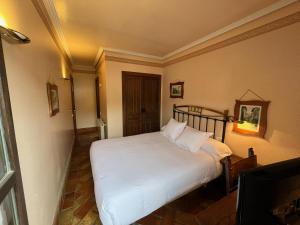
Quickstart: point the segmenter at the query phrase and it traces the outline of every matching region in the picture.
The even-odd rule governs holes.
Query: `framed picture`
[[[47,83],[47,91],[48,99],[49,109],[49,113],[51,117],[58,113],[59,111],[59,104],[58,89],[57,85],[53,84]]]
[[[173,98],[183,98],[184,92],[184,82],[177,82],[175,83],[170,83],[170,97]]]
[[[267,112],[269,104],[269,101],[258,101],[260,100],[244,101],[236,100],[236,102],[234,112],[234,120],[233,131],[243,134],[258,136],[263,138],[265,135],[267,127]]]

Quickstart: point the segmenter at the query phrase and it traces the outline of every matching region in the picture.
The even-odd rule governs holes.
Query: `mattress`
[[[179,147],[175,144],[171,142],[158,132],[113,139],[108,139],[94,142],[91,146],[90,155],[95,191],[96,201],[101,221],[105,225],[128,225],[140,219],[166,204],[202,185],[214,179],[220,175],[222,171],[220,162],[211,155],[203,151],[192,153]]]

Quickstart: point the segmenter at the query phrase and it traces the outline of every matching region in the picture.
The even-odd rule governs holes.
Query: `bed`
[[[108,139],[94,142],[91,147],[90,156],[94,181],[95,193],[96,201],[100,217],[103,225],[129,225],[151,213],[162,206],[215,179],[222,173],[222,166],[219,159],[205,151],[200,151],[196,153],[192,153],[184,150],[177,145],[171,142],[159,132],[150,133],[113,139]],[[198,106],[173,106],[173,117],[177,120],[181,121],[186,120],[190,126],[207,131],[210,130],[214,133],[213,137],[223,142],[225,138],[226,124],[228,120],[228,111],[222,112]],[[204,111],[210,111],[212,115],[204,114]]]

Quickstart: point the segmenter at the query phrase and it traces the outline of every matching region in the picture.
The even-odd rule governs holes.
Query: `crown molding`
[[[98,50],[97,54],[94,61],[94,67],[97,68],[99,61],[100,60],[102,55],[104,51],[104,50],[101,46]]]
[[[54,4],[52,0],[31,0],[36,9],[45,25],[54,41],[64,58],[70,68],[72,67],[72,58],[63,32],[59,17],[58,16]]]
[[[218,49],[223,48],[242,41],[261,35],[270,32],[287,26],[295,23],[300,22],[300,12],[296,12],[296,13],[287,16],[276,20],[266,24],[239,34],[216,43],[192,52],[188,54],[179,57],[175,57],[174,59],[166,61],[166,62],[162,65],[167,66],[198,56]]]
[[[223,47],[230,45],[230,44],[238,42],[238,37],[240,37],[240,41],[251,37],[244,38],[243,34],[249,34],[256,36],[287,25],[286,23],[282,22],[278,27],[276,21],[265,24],[263,30],[260,26],[259,32],[251,33],[254,29],[236,36],[219,42],[200,49],[193,49],[208,41],[220,36],[226,33],[249,23],[291,4],[300,1],[298,0],[281,0],[246,17],[205,36],[162,57],[126,50],[109,48],[99,48],[97,55],[94,61],[93,70],[87,69],[75,69],[73,65],[73,72],[77,71],[84,72],[94,72],[97,67],[102,56],[105,52],[105,59],[109,61],[121,62],[142,65],[158,67],[162,67],[176,63],[217,49]],[[52,0],[31,0],[36,8],[55,42],[61,51],[69,66],[72,67],[72,58],[67,45],[63,32],[59,18]],[[279,21],[288,21],[288,25],[299,21],[294,17],[286,17],[278,20]],[[275,22],[275,29],[267,29],[274,25]],[[185,54],[185,51],[190,52]]]
[[[119,49],[109,48],[104,48],[102,49],[106,52],[110,52],[115,53],[128,55],[132,56],[141,57],[149,59],[158,60],[162,60],[165,58],[157,56],[148,54],[141,53],[133,51]]]
[[[161,62],[154,62],[143,60],[132,59],[120,57],[115,56],[111,56],[105,55],[105,60],[107,61],[111,61],[124,63],[128,63],[132,64],[148,66],[155,67],[163,67],[163,63]]]
[[[95,74],[96,72],[95,67],[91,66],[79,65],[73,65],[72,68],[72,72],[75,73],[82,73],[91,74]]]
[[[252,14],[243,18],[220,29],[201,38],[195,41],[176,50],[163,56],[163,60],[167,60],[167,59],[185,51],[192,48],[197,46],[207,41],[239,27],[262,17],[280,9],[298,1],[299,0],[281,0],[277,2]]]
[[[119,49],[107,48],[103,48],[103,52],[108,52],[114,54],[120,54],[117,56],[106,56],[106,59],[111,61],[126,62],[136,62],[133,64],[146,65],[144,64],[150,65],[148,61],[157,60],[154,65],[161,67],[167,65],[173,64],[173,62],[178,62],[183,60],[180,59],[186,59],[190,58],[190,56],[194,55],[203,54],[200,52],[205,52],[210,49],[214,49],[214,47],[208,46],[207,48],[193,51],[192,53],[187,53],[186,56],[180,56],[176,57],[177,54],[183,53],[188,50],[191,50],[196,47],[210,40],[219,36],[256,20],[278,10],[298,1],[300,0],[281,0],[250,15],[239,20],[212,33],[209,34],[191,43],[161,57],[147,54]],[[135,59],[127,59],[131,57],[131,56],[144,58],[139,60]],[[97,60],[97,56],[95,61],[99,62],[99,55]],[[169,59],[173,57],[173,59]]]

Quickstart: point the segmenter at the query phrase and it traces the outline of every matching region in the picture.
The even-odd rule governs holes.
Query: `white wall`
[[[52,225],[57,208],[71,152],[73,141],[73,126],[72,121],[70,88],[69,81],[62,80],[60,76],[63,72],[65,66],[60,54],[49,33],[32,4],[31,0],[1,0],[0,16],[6,20],[8,26],[21,32],[27,35],[31,38],[32,42],[27,45],[14,45],[3,43],[5,59],[11,103],[21,170],[23,180],[27,210],[30,225]],[[49,117],[46,84],[48,81],[57,84],[58,88],[60,105],[60,112],[54,117]]]
[[[125,63],[109,61],[106,61],[106,86],[107,94],[106,92],[107,102],[107,114],[108,136],[110,138],[123,136],[123,118],[122,97],[122,71],[126,71],[146,73],[157,74],[163,74],[163,68],[154,67]]]
[[[74,75],[73,73],[74,81],[74,89],[75,99],[76,115],[77,127],[78,129],[83,128],[95,127],[96,125],[96,121],[97,117],[96,112],[96,98],[95,81],[96,75],[91,74],[79,73],[75,73]]]

